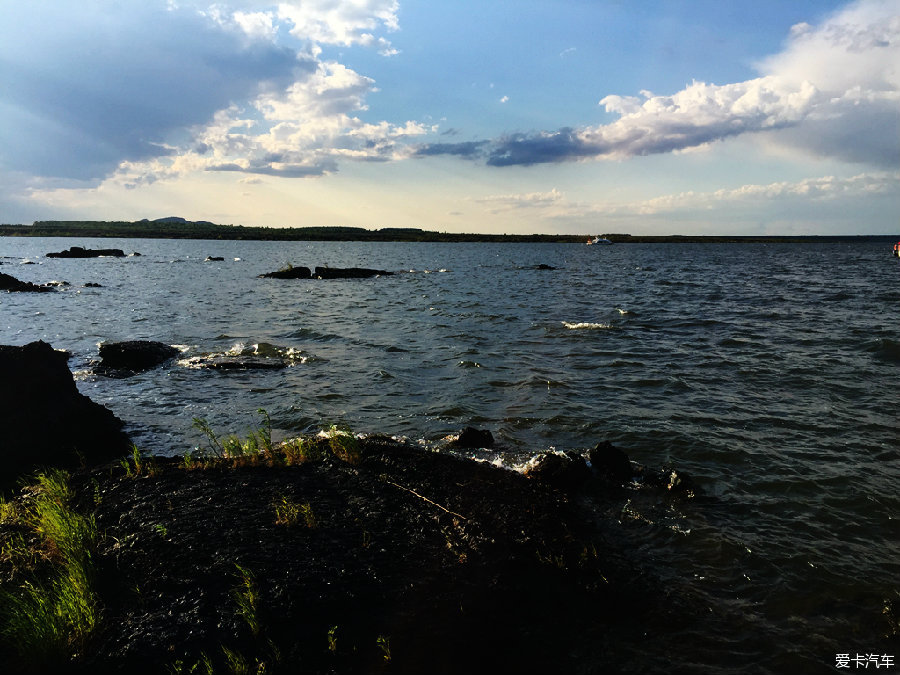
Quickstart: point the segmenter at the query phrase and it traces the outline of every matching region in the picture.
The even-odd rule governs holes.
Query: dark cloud
[[[167,10],[158,3],[4,3],[0,13],[0,88],[3,92],[0,117],[0,162],[9,169],[47,176],[87,179],[105,176],[123,160],[136,161],[166,154],[165,144],[184,140],[189,128],[209,121],[214,113],[234,103],[245,102],[268,88],[285,87],[306,71],[311,72],[316,64],[297,61],[295,53],[264,41],[253,41],[237,30],[226,28],[193,11]]]
[[[486,141],[469,141],[471,142],[449,143],[440,143],[423,145],[418,148],[415,153],[416,156],[426,156],[449,155],[456,156],[467,159],[481,159],[484,155],[484,148],[490,142]]]
[[[207,167],[206,171],[237,172],[291,178],[314,177],[338,171],[337,163],[329,158],[314,164],[287,164],[281,167],[274,167],[267,162],[258,160],[253,162],[247,168],[235,163],[226,163]]]
[[[557,162],[597,155],[599,148],[588,145],[570,128],[563,128],[556,132],[544,132],[530,135],[514,134],[503,137],[492,145],[487,160],[488,165],[497,167]]]

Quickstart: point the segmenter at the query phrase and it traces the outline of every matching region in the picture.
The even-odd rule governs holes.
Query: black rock
[[[3,430],[3,441],[0,456],[0,485],[8,487],[19,477],[43,467],[73,468],[83,464],[93,464],[108,461],[126,453],[130,447],[129,438],[121,431],[123,424],[113,413],[80,393],[68,368],[66,353],[53,350],[48,343],[34,342],[23,346],[0,345],[0,426]]]
[[[568,452],[563,455],[555,453],[546,453],[538,457],[534,465],[525,471],[525,475],[532,478],[566,491],[578,489],[590,478],[590,471],[585,460],[580,454],[573,452]]]
[[[364,268],[345,268],[315,267],[314,276],[323,279],[365,278],[380,276],[392,275],[393,273],[388,271]]]
[[[632,478],[633,472],[630,460],[625,452],[614,446],[607,440],[596,445],[589,453],[588,457],[594,470],[599,477],[613,483],[620,484],[626,483]]]
[[[287,367],[287,362],[282,358],[247,355],[214,355],[202,357],[194,357],[188,360],[188,365],[197,368],[208,368],[218,370],[273,370]]]
[[[119,371],[139,372],[153,368],[178,355],[180,350],[160,342],[140,340],[99,344],[99,354],[101,361],[101,368]]]
[[[258,276],[261,278],[294,279],[308,279],[312,277],[311,271],[308,267],[298,266],[299,267],[290,266],[284,269],[260,275]]]
[[[23,282],[10,275],[0,273],[0,291],[17,292],[45,292],[52,289],[44,287],[28,282]]]
[[[494,442],[494,438],[489,430],[482,430],[471,427],[467,427],[460,432],[459,436],[451,445],[461,448],[489,448],[493,446]]]
[[[535,269],[540,270],[556,270],[557,268],[553,266],[545,264],[538,264],[535,268]]]
[[[205,262],[224,261],[224,257],[212,256],[207,256],[205,260]]]
[[[86,288],[98,288],[102,287],[101,284],[93,282],[89,282],[84,284],[85,289]]]
[[[125,257],[126,254],[120,249],[85,249],[81,247],[74,246],[64,251],[47,253],[45,257],[52,258],[82,258],[105,257]],[[132,255],[140,255],[136,253]]]

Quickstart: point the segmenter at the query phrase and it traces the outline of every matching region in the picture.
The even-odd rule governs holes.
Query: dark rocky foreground
[[[250,672],[361,673],[622,673],[615,660],[623,645],[632,650],[648,631],[662,631],[673,621],[690,621],[689,614],[608,537],[615,520],[596,517],[608,509],[620,509],[621,489],[602,475],[583,474],[578,492],[559,490],[539,478],[375,437],[362,441],[351,464],[326,451],[298,465],[247,458],[195,464],[187,469],[182,460],[160,459],[130,477],[120,465],[81,472],[72,478],[80,510],[95,514],[102,538],[94,561],[103,620],[81,656],[70,664],[72,672],[186,672],[207,657],[218,672],[228,672],[226,649],[252,665]],[[276,506],[286,502],[308,504],[311,522],[277,523]],[[250,586],[256,595],[257,632],[240,609],[238,596]]]

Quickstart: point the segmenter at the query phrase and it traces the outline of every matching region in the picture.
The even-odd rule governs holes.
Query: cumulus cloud
[[[200,0],[125,2],[98,0],[83,6],[69,3],[3,3],[0,7],[0,80],[4,94],[0,106],[0,170],[60,181],[74,179],[92,183],[110,177],[131,188],[195,171],[239,171],[286,176],[319,175],[336,170],[338,158],[369,160],[392,157],[399,139],[424,133],[416,124],[363,123],[356,113],[366,110],[365,97],[375,91],[374,82],[337,63],[321,61],[319,44],[360,45],[388,54],[394,49],[378,32],[397,30],[397,2],[385,0],[338,2],[331,0],[292,0],[278,4],[256,0],[225,0],[212,4]]]
[[[398,29],[398,17],[399,3],[395,0],[356,0],[352,2],[338,2],[331,0],[295,0],[281,3],[278,7],[278,17],[291,23],[290,32],[296,37],[314,42],[349,46],[357,44],[368,47],[376,47],[384,56],[398,53],[384,37],[375,37],[374,32],[381,29],[393,31]]]
[[[752,134],[779,147],[789,146],[817,156],[881,166],[896,166],[900,160],[900,74],[900,4],[895,0],[863,0],[832,16],[817,28],[805,23],[792,27],[785,50],[759,64],[760,76],[749,81],[719,85],[696,81],[672,95],[657,95],[643,90],[639,96],[608,95],[599,101],[606,111],[619,116],[615,122],[599,126],[510,134],[485,145],[480,156],[491,166],[528,165],[586,159],[617,159],[694,149],[742,135]]]
[[[0,9],[0,55],[3,98],[0,110],[0,162],[5,168],[43,176],[86,179],[102,177],[124,160],[133,161],[169,154],[183,129],[202,123],[234,100],[253,98],[269,88],[282,88],[301,75],[305,65],[294,52],[222,27],[196,12],[170,11],[161,3],[121,3],[101,0],[88,6],[68,3],[3,3]]]
[[[402,124],[364,122],[357,114],[366,109],[365,97],[375,90],[374,81],[337,62],[320,62],[314,72],[281,91],[273,91],[261,95],[249,106],[232,106],[217,113],[211,123],[193,130],[193,148],[170,160],[158,159],[143,164],[125,163],[112,179],[128,186],[199,171],[240,172],[293,178],[312,177],[337,172],[340,160],[367,161],[384,161],[405,157],[411,153],[407,141],[436,129],[413,121]]]

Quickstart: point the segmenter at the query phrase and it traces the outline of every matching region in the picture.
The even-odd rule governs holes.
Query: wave
[[[578,322],[573,322],[561,321],[564,327],[571,330],[604,330],[613,328],[612,324],[606,323]]]
[[[224,351],[204,352],[186,357],[176,361],[179,366],[196,369],[201,368],[274,368],[307,363],[315,357],[294,347],[284,347],[265,342],[260,342],[248,344],[244,342],[237,342]],[[184,355],[190,349],[181,345],[177,345]]]

